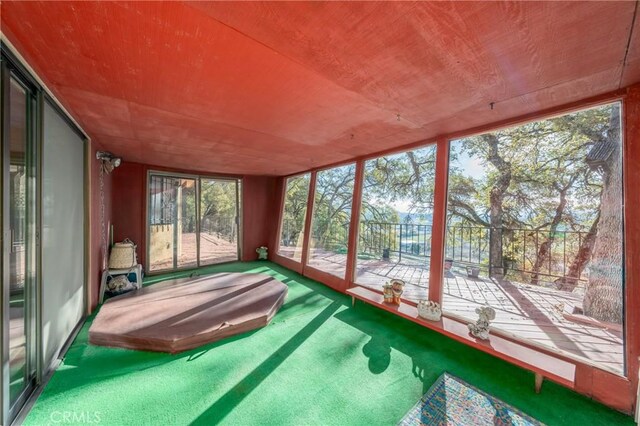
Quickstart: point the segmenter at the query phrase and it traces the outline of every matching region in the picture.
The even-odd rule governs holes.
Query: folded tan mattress
[[[89,342],[95,345],[152,351],[175,353],[192,349],[196,347],[267,325],[284,302],[288,289],[286,285],[268,275],[249,273],[220,273],[207,276],[166,281],[110,299],[100,309],[89,330]]]

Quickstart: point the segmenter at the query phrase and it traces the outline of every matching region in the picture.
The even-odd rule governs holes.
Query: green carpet
[[[108,425],[275,424],[395,425],[445,370],[549,425],[592,425],[633,424],[631,418],[547,381],[540,396],[533,392],[533,374],[376,308],[359,303],[352,309],[349,298],[277,265],[263,262],[223,264],[201,270],[201,274],[225,271],[263,272],[274,276],[289,286],[288,300],[268,327],[177,355],[133,351],[90,346],[87,342],[89,319],[24,423],[34,425],[51,424],[96,423]],[[156,282],[164,278],[148,278],[145,283]]]

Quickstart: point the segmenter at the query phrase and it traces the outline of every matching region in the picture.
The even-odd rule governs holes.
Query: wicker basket
[[[122,242],[114,244],[111,250],[108,267],[110,269],[127,269],[132,268],[137,265],[136,246],[131,240],[126,239]]]

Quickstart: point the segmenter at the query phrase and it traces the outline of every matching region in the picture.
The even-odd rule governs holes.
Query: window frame
[[[357,286],[365,287],[370,290],[372,289],[355,281],[355,275],[357,271],[357,251],[359,240],[360,223],[364,188],[364,182],[366,171],[366,163],[377,159],[404,154],[418,150],[432,147],[435,153],[434,178],[434,195],[433,199],[434,211],[432,215],[431,232],[432,236],[431,241],[431,258],[433,258],[433,238],[436,204],[437,180],[437,174],[438,160],[441,155],[440,148],[437,141],[430,141],[417,146],[412,146],[408,148],[384,153],[380,155],[368,156],[358,161],[358,164],[361,164],[361,171],[360,182],[358,186],[358,213],[356,217],[355,236],[355,250],[349,257],[353,264],[350,277],[349,277],[350,287]],[[431,269],[434,263],[431,261],[429,267],[429,283],[431,283]],[[352,216],[352,222],[355,220]]]
[[[331,281],[335,283],[336,279],[343,283],[337,286],[345,289],[350,285],[344,286],[344,283],[351,283],[353,274],[353,266],[350,267],[352,254],[351,239],[353,231],[353,214],[355,203],[356,193],[361,194],[361,179],[359,185],[358,178],[358,174],[361,167],[361,161],[351,161],[340,164],[321,168],[313,171],[312,176],[312,183],[309,194],[309,200],[307,206],[307,219],[305,223],[305,243],[303,247],[303,271],[311,270]],[[314,266],[309,264],[310,246],[312,228],[315,209],[315,197],[317,185],[318,173],[338,168],[351,166],[354,165],[354,185],[352,193],[352,197],[351,212],[347,237],[348,238],[347,257],[347,262],[344,276],[338,276],[327,272]]]
[[[309,205],[309,196],[311,193],[312,187],[315,188],[314,183],[315,177],[314,172],[310,171],[287,176],[282,178],[282,195],[279,209],[278,222],[276,233],[276,246],[274,252],[277,256],[287,259],[297,264],[304,264],[307,235],[307,224]],[[305,209],[305,216],[304,225],[302,230],[303,236],[302,252],[300,261],[290,257],[284,256],[280,253],[280,243],[282,235],[282,230],[284,222],[285,209],[288,184],[289,180],[304,176],[309,174],[309,184],[307,190],[307,201]]]
[[[189,173],[179,172],[175,172],[150,168],[146,172],[144,185],[145,185],[145,259],[144,267],[147,275],[152,276],[173,272],[193,270],[206,267],[240,261],[242,259],[243,241],[242,235],[244,226],[242,218],[242,195],[243,177],[237,177]],[[196,200],[195,205],[196,227],[196,266],[191,265],[173,268],[152,270],[150,268],[150,253],[151,249],[150,238],[151,215],[150,196],[150,184],[152,176],[158,176],[181,179],[191,179],[195,181],[195,196]],[[201,265],[200,260],[200,227],[201,179],[206,179],[228,181],[236,183],[236,208],[237,218],[236,223],[238,227],[237,240],[237,256],[235,260]]]
[[[622,314],[623,366],[622,371],[618,371],[599,363],[566,351],[559,351],[562,355],[577,362],[593,366],[613,375],[626,378],[636,373],[629,371],[630,365],[629,359],[630,344],[628,323],[629,319],[627,303],[629,302],[627,281],[629,256],[627,254],[627,212],[628,206],[626,202],[628,193],[627,188],[627,166],[626,162],[627,150],[626,131],[627,133],[625,98],[620,96],[604,97],[597,101],[575,105],[546,114],[528,116],[523,119],[508,121],[495,126],[480,128],[470,132],[448,135],[443,140],[446,145],[446,151],[447,161],[444,179],[448,183],[450,165],[450,155],[452,143],[468,138],[522,126],[529,124],[552,119],[618,103],[620,110],[620,132],[621,180],[621,194],[622,222],[621,227],[622,247]],[[442,315],[463,322],[468,322],[470,319],[448,310],[442,299],[442,289],[444,285],[444,261],[446,257],[446,224],[448,208],[448,185],[445,185],[444,203],[440,206],[440,211],[443,216],[443,233],[440,251],[442,258],[439,275],[439,302],[442,309]],[[519,337],[508,331],[491,327],[491,333],[509,338],[515,341],[553,353],[560,353],[557,349],[538,343],[530,339]]]
[[[351,241],[357,241],[358,226],[353,227],[356,205],[358,210],[358,224],[362,193],[362,177],[358,178],[358,168],[363,173],[364,163],[369,160],[390,155],[399,154],[432,145],[436,145],[436,166],[432,228],[431,261],[429,276],[429,298],[442,304],[443,276],[445,255],[446,229],[450,145],[452,141],[562,116],[618,102],[621,109],[622,179],[623,200],[628,199],[627,180],[627,131],[626,91],[617,91],[548,109],[456,132],[444,133],[432,138],[398,147],[373,153],[288,175],[282,177],[283,182],[290,177],[308,173],[312,173],[311,186],[307,208],[308,217],[313,212],[315,197],[316,174],[321,171],[356,163],[356,180],[353,193],[352,218],[350,224],[350,242],[348,250],[348,266],[345,278],[340,279],[308,265],[306,257],[309,247],[311,218],[306,219],[305,242],[302,264],[290,265],[283,257],[276,256],[276,260],[288,267],[299,265],[296,271],[307,277],[317,280],[339,291],[346,291],[348,287],[359,286],[354,281],[357,251]],[[627,223],[628,208],[625,200],[623,219],[623,306],[623,334],[625,343],[623,352],[625,360],[623,377],[629,377],[629,360],[630,342],[627,323],[630,317],[628,311],[628,288],[627,281],[629,257],[627,253],[628,238]],[[455,318],[455,314],[447,313],[446,308],[442,314]],[[282,207],[279,212],[279,225],[282,220]],[[282,200],[284,204],[284,184],[282,188]],[[529,345],[533,342],[522,340]],[[621,373],[612,373],[619,377]],[[409,300],[405,302],[416,305]]]

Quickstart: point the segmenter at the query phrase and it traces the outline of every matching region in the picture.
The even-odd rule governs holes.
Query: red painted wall
[[[243,192],[242,196],[243,218],[243,242],[242,261],[248,261],[257,259],[257,254],[254,250],[260,246],[267,246],[272,253],[276,249],[269,244],[273,239],[273,235],[278,218],[278,211],[276,197],[277,178],[269,177],[247,176],[243,178]]]
[[[113,190],[111,195],[114,241],[118,242],[128,238],[137,244],[138,262],[144,265],[146,260],[145,237],[145,202],[146,192],[145,188],[146,170],[144,164],[123,162],[121,166],[113,171]]]
[[[113,184],[111,198],[111,205],[114,230],[114,241],[120,241],[128,237],[138,245],[138,261],[144,265],[146,260],[146,178],[148,170],[159,170],[193,174],[211,175],[210,174],[187,170],[177,170],[124,161],[122,165],[113,171]],[[275,206],[275,199],[277,179],[273,177],[253,176],[242,176],[242,255],[241,260],[246,261],[254,260],[258,257],[254,249],[262,245],[268,245],[272,238],[273,229],[271,222],[277,220],[278,210]]]

